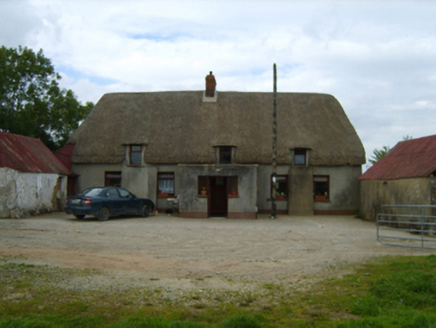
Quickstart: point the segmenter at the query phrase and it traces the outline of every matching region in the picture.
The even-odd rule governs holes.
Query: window
[[[231,164],[232,162],[232,147],[228,146],[222,146],[220,147],[219,148],[219,164]]]
[[[121,173],[120,171],[117,171],[113,172],[105,172],[105,186],[112,186],[117,187],[121,186]]]
[[[198,176],[198,195],[203,195],[203,196],[207,195],[208,187],[208,177],[206,176]]]
[[[142,164],[142,146],[140,145],[130,145],[130,165],[138,165]]]
[[[121,198],[132,198],[133,196],[130,192],[124,189],[120,188],[118,190],[120,194]]]
[[[329,189],[329,176],[314,176],[313,179],[313,186],[314,200],[317,201],[328,201],[330,196]]]
[[[107,190],[106,195],[109,198],[120,198],[118,191],[114,188],[111,188]]]
[[[238,177],[236,176],[229,176],[231,177],[227,177],[227,182],[228,196],[232,197],[237,196],[238,196]]]
[[[288,176],[286,175],[276,175],[275,177],[276,191],[276,198],[279,199],[284,199],[288,197]],[[273,185],[274,181],[274,177],[272,177],[271,182],[271,196],[272,194]]]
[[[168,172],[164,173],[158,173],[158,196],[167,196],[171,195],[172,196],[175,194],[174,189],[174,173],[172,172]]]
[[[294,149],[294,164],[297,165],[306,165],[306,149],[300,149],[296,148],[298,149]]]

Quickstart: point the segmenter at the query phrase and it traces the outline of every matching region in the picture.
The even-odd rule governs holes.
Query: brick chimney
[[[217,84],[214,76],[212,73],[212,71],[210,71],[210,74],[206,76],[205,81],[206,79],[206,91],[205,96],[208,97],[212,97],[212,99],[215,95],[216,85]]]

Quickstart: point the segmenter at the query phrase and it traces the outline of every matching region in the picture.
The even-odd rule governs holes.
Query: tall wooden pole
[[[273,101],[273,131],[272,154],[272,177],[271,175],[272,183],[272,196],[271,194],[272,202],[272,208],[271,219],[276,219],[276,193],[277,195],[276,182],[277,182],[276,178],[277,160],[276,161],[277,153],[277,73],[276,64],[274,63],[273,69],[274,73],[273,96],[274,100]]]

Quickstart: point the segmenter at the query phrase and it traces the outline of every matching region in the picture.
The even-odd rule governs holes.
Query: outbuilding
[[[400,142],[383,157],[370,168],[359,178],[360,182],[360,216],[365,219],[374,220],[381,205],[436,205],[436,188],[435,184],[436,168],[436,135],[424,137]]]
[[[62,210],[67,188],[67,178],[70,172],[39,139],[32,138],[4,132],[0,132],[0,218],[20,218],[47,212]]]

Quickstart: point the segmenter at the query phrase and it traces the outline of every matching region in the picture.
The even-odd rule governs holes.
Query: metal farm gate
[[[379,242],[385,245],[419,248],[436,249],[436,205],[382,205],[376,216],[377,232],[377,238]]]

